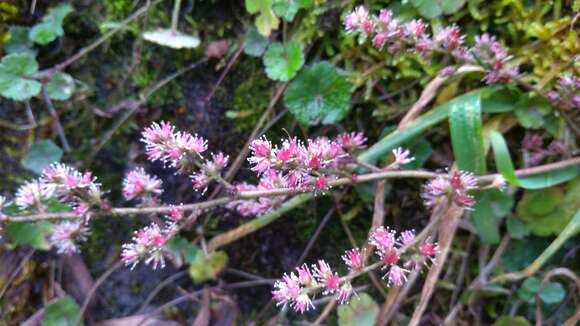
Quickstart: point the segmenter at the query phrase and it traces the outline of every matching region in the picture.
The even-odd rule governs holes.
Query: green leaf
[[[15,53],[26,54],[35,57],[38,52],[33,48],[34,44],[29,40],[28,36],[30,28],[19,26],[11,26],[9,30],[9,40],[5,43],[4,48],[8,54]]]
[[[244,53],[251,56],[256,57],[260,57],[265,51],[269,44],[269,40],[258,32],[255,28],[250,28],[246,33],[244,43]]]
[[[495,244],[499,242],[500,238],[497,220],[504,217],[510,212],[514,202],[513,196],[497,189],[490,189],[483,192],[476,194],[476,204],[472,215],[473,223],[481,238],[485,243]]]
[[[20,101],[28,99],[39,94],[41,89],[41,83],[31,79],[33,74],[35,74],[38,70],[38,64],[33,56],[29,54],[14,53],[4,57],[0,63],[0,95],[16,101]]]
[[[541,189],[546,188],[563,183],[572,179],[580,175],[580,165],[576,165],[565,168],[525,177],[520,177],[520,187],[527,189]]]
[[[224,269],[228,261],[228,257],[226,253],[221,251],[209,253],[206,257],[201,250],[196,252],[195,258],[191,263],[189,271],[190,275],[195,283],[200,283],[205,281],[210,280],[216,279],[217,275]]]
[[[549,304],[554,304],[559,303],[563,301],[565,297],[565,291],[562,285],[558,282],[547,282],[539,292],[539,296],[544,303]]]
[[[47,250],[51,247],[45,238],[52,232],[53,224],[44,222],[40,223],[18,222],[14,222],[6,225],[6,234],[11,243],[15,245],[29,245],[37,249]]]
[[[458,11],[463,7],[467,0],[411,0],[412,5],[418,10],[419,14],[428,19],[436,18],[442,15],[443,13],[448,15],[454,13]]]
[[[41,173],[43,169],[47,167],[51,164],[60,160],[62,156],[63,152],[60,148],[49,139],[45,139],[36,142],[31,145],[26,156],[24,158],[22,162],[23,166],[28,169],[39,174]]]
[[[511,216],[510,215],[507,219],[507,228],[508,232],[512,238],[517,239],[522,239],[528,235],[530,234],[530,230],[528,226],[518,218]]]
[[[578,209],[580,209],[580,177],[568,183],[565,190],[558,188],[550,188],[542,190],[538,190],[526,191],[518,205],[517,210],[518,217],[527,224],[533,233],[540,236],[557,235],[566,227]]]
[[[278,42],[275,42],[270,45],[263,58],[267,76],[273,80],[287,81],[293,78],[301,67],[304,65],[304,57],[302,44],[295,42],[288,42],[285,46]]]
[[[279,24],[279,21],[272,9],[272,0],[245,0],[246,9],[250,14],[254,14],[258,13],[258,16],[256,17],[255,24],[259,33],[266,37],[270,35],[271,31],[277,29]]]
[[[524,317],[518,316],[501,316],[494,322],[492,326],[530,326],[530,324]]]
[[[288,22],[291,22],[300,8],[307,8],[312,6],[314,0],[274,0],[272,5],[273,10],[277,16],[282,18]]]
[[[420,116],[404,128],[393,132],[384,137],[359,156],[358,159],[367,163],[374,164],[389,151],[410,141],[424,132],[447,118],[451,109],[455,104],[470,101],[474,101],[476,96],[477,98],[493,89],[492,87],[486,87],[466,93],[440,105],[430,110],[426,113]],[[486,112],[486,107],[483,107],[484,112]]]
[[[528,277],[522,284],[520,288],[517,293],[519,299],[530,304],[534,302],[534,297],[538,292],[540,287],[540,283],[541,283],[539,279],[535,277]]]
[[[409,148],[415,160],[403,166],[406,169],[417,169],[421,168],[432,155],[433,151],[431,144],[425,139],[423,139],[415,145]]]
[[[465,101],[456,102],[452,107],[449,116],[449,121],[451,138],[454,155],[460,169],[464,171],[469,171],[477,174],[481,174],[485,173],[485,153],[482,132],[481,107],[481,96],[468,97]]]
[[[329,124],[337,122],[341,120],[348,114],[350,103],[350,99],[353,92],[352,84],[344,77],[340,75],[335,67],[329,63],[325,62],[319,62],[312,65],[305,67],[291,83],[285,93],[284,102],[289,111],[302,123],[308,125],[314,125],[320,122],[324,124]]]
[[[61,298],[57,301],[48,305],[45,307],[41,325],[44,326],[74,326],[76,322],[80,316],[80,307],[71,296],[66,296]]]
[[[68,74],[59,72],[52,75],[50,81],[46,84],[48,96],[55,100],[66,100],[71,97],[75,90],[75,86],[74,79]]]
[[[519,186],[520,182],[518,178],[515,173],[515,171],[509,151],[509,150],[502,134],[494,130],[489,133],[492,147],[497,168],[499,172],[504,178],[508,182],[514,185]]]
[[[337,310],[338,316],[338,325],[343,326],[374,326],[378,315],[379,307],[367,293],[361,293],[358,298],[354,297],[348,305],[340,305]]]
[[[482,93],[482,107],[485,113],[501,113],[510,112],[514,110],[516,102],[521,95],[519,92],[503,87],[499,87],[490,87],[489,91]]]
[[[534,97],[525,97],[518,101],[516,105],[515,113],[521,126],[525,128],[537,129],[542,127],[544,123],[545,117],[547,115],[551,112],[550,103],[545,99],[541,97],[536,96]]]
[[[64,31],[62,25],[64,18],[74,10],[69,4],[62,4],[49,10],[48,13],[43,17],[41,22],[33,26],[29,34],[29,38],[36,43],[43,45],[50,43],[58,37],[64,35]]]

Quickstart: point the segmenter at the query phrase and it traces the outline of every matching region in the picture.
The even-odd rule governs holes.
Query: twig
[[[220,198],[197,203],[183,205],[179,208],[185,211],[201,210],[226,204],[232,201],[242,199],[251,199],[263,197],[286,196],[312,192],[312,188],[278,188],[265,191],[251,191],[241,192],[236,196]],[[373,173],[364,174],[353,178],[340,178],[329,182],[330,187],[354,184],[392,178],[413,178],[428,179],[448,174],[440,174],[426,171],[408,170],[403,170],[399,171],[384,171]],[[92,216],[119,216],[154,213],[161,214],[170,212],[171,206],[159,206],[157,207],[142,207],[138,208],[132,207],[114,208],[109,211],[98,211],[92,212]],[[8,222],[27,221],[34,221],[58,219],[76,219],[80,218],[74,212],[64,212],[62,213],[43,213],[27,215],[13,216],[7,216],[4,220]],[[580,157],[555,163],[515,171],[518,176],[528,176],[556,170],[580,164]],[[478,177],[478,180],[488,182],[494,180],[497,174]]]
[[[70,146],[67,140],[62,126],[53,104],[49,96],[45,84],[42,88],[43,96],[46,106],[53,120],[62,145],[65,152],[70,152],[71,150]]]
[[[164,280],[160,283],[150,292],[145,301],[141,304],[139,308],[135,314],[138,315],[142,313],[143,311],[147,306],[153,299],[164,287],[182,277],[188,275],[189,271],[185,270],[174,274]]]
[[[25,266],[25,265],[30,259],[36,251],[37,250],[33,249],[28,253],[26,255],[20,263],[15,271],[11,274],[9,279],[6,282],[3,287],[0,291],[0,300],[6,292],[10,287],[13,282]]]
[[[152,2],[147,1],[146,4],[116,26],[110,30],[88,46],[81,49],[74,55],[62,62],[50,68],[38,72],[34,77],[38,79],[47,79],[53,74],[62,70],[75,62],[102,44],[115,34],[123,29],[133,21],[148,11],[152,7],[161,2],[163,0],[156,0]]]
[[[80,325],[83,319],[84,314],[86,311],[93,296],[100,285],[115,271],[123,265],[123,261],[118,261],[97,279],[93,286],[88,293],[80,309],[79,316],[76,321],[74,325]]]
[[[422,92],[420,97],[409,110],[398,125],[398,129],[400,130],[404,128],[412,121],[416,118],[427,105],[435,96],[438,90],[445,81],[452,76],[444,76],[440,74],[430,81]],[[482,67],[468,64],[460,67],[455,71],[454,75],[462,74],[467,72],[484,71]]]
[[[178,21],[181,4],[182,0],[174,0],[174,5],[172,13],[171,28],[172,32],[176,33],[177,31]]]
[[[196,68],[203,63],[207,62],[208,58],[204,56],[204,58],[165,77],[154,84],[146,88],[141,95],[139,100],[135,101],[129,101],[125,100],[121,102],[125,104],[128,108],[128,109],[114,124],[100,139],[98,143],[94,145],[90,153],[87,157],[87,161],[92,161],[96,155],[112,137],[115,133],[141,106],[145,104],[148,98],[153,94],[173,80],[184,74],[188,71]]]
[[[440,273],[444,265],[457,229],[458,223],[464,211],[464,209],[453,204],[446,211],[439,226],[439,245],[440,251],[437,256],[437,264],[434,265],[428,273],[422,290],[419,303],[414,312],[409,325],[414,326],[419,325],[422,316],[426,309],[437,282]]]
[[[31,128],[29,129],[35,128],[37,127],[37,123],[34,116],[29,100],[26,100],[25,103],[26,112],[27,116],[28,122],[27,128]]]
[[[244,48],[241,44],[233,56],[229,61],[216,82],[212,87],[212,88],[209,93],[205,98],[204,101],[206,104],[210,102],[218,88],[221,84],[233,66],[237,61],[241,55]]]
[[[312,247],[317,240],[322,230],[333,215],[335,210],[334,208],[331,208],[325,215],[307,244],[302,254],[295,265],[297,267],[303,264],[307,257]]]

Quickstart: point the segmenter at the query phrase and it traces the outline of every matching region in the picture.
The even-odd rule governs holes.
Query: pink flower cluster
[[[148,266],[151,262],[153,270],[159,267],[164,268],[165,264],[165,255],[168,254],[166,247],[167,242],[179,231],[179,222],[183,221],[183,210],[177,206],[172,206],[166,218],[166,224],[160,225],[153,223],[135,232],[132,242],[122,245],[121,260],[132,269],[142,260]]]
[[[395,231],[385,228],[381,226],[371,233],[370,242],[376,249],[376,253],[383,263],[383,269],[388,270],[384,277],[388,281],[388,285],[401,286],[407,281],[407,273],[412,270],[417,271],[430,262],[434,262],[435,257],[438,252],[438,245],[431,242],[429,238],[417,247],[412,246],[415,241],[415,233],[410,230],[402,232],[398,238]],[[407,256],[401,264],[403,253]]]
[[[305,144],[294,138],[286,138],[280,146],[275,146],[265,137],[253,141],[250,146],[251,155],[248,159],[252,166],[252,170],[260,176],[259,182],[256,186],[245,183],[234,185],[234,190],[238,192],[262,190],[269,190],[279,188],[308,188],[321,191],[327,188],[329,180],[336,178],[338,174],[350,175],[350,166],[353,162],[352,153],[357,149],[363,147],[366,139],[362,133],[352,132],[339,135],[333,139],[322,137],[311,140],[307,140]],[[253,200],[240,200],[230,203],[228,207],[236,210],[241,214],[245,216],[255,215],[267,212],[278,206],[286,199],[283,195],[274,198],[264,197]]]
[[[80,216],[85,214],[90,209],[96,207],[100,207],[102,200],[102,192],[99,184],[89,171],[82,173],[71,167],[60,163],[56,163],[44,169],[40,179],[43,188],[48,192],[55,195],[60,201],[71,205],[76,213]]]
[[[296,268],[294,272],[284,275],[282,279],[275,282],[272,292],[273,299],[280,305],[288,305],[300,314],[315,308],[311,297],[320,292],[324,295],[333,295],[339,304],[347,304],[354,293],[351,281],[358,272],[362,272],[365,266],[366,251],[355,248],[346,251],[342,258],[349,271],[347,276],[340,277],[330,266],[327,262],[321,260],[309,267],[305,264]],[[413,231],[403,231],[398,238],[395,232],[381,226],[372,232],[368,242],[376,248],[377,255],[380,259],[380,264],[376,265],[388,270],[384,277],[388,280],[387,285],[401,286],[405,283],[410,270],[419,271],[423,266],[434,262],[438,251],[438,245],[428,239],[422,243],[417,245],[417,241]]]
[[[123,181],[123,195],[126,200],[139,199],[145,204],[149,203],[152,204],[158,202],[158,196],[163,192],[162,183],[157,177],[147,174],[143,168],[138,168],[128,173]]]
[[[221,181],[221,172],[227,165],[229,157],[222,153],[212,154],[212,160],[204,160],[203,154],[208,148],[207,142],[204,138],[181,131],[175,131],[175,127],[169,123],[163,121],[159,124],[155,122],[149,127],[144,129],[142,133],[142,140],[146,145],[146,152],[150,161],[160,161],[172,167],[178,168],[179,173],[190,174],[194,188],[205,191],[209,183],[213,180]]]
[[[521,143],[524,155],[525,161],[530,165],[537,165],[546,159],[546,158],[565,154],[567,151],[566,145],[560,140],[555,140],[551,141],[547,147],[544,145],[544,141],[542,135],[538,134],[526,134]]]
[[[252,154],[247,160],[253,165],[252,170],[261,175],[272,170],[284,173],[287,177],[291,187],[313,187],[317,189],[325,189],[328,177],[345,168],[345,165],[352,162],[349,157],[352,151],[363,146],[366,140],[362,133],[345,133],[331,140],[325,137],[307,140],[306,145],[295,138],[288,138],[279,146],[273,147],[270,141],[264,137],[253,141],[250,147]]]
[[[371,39],[373,44],[376,48],[381,49],[388,45],[388,52],[394,53],[406,50],[411,50],[424,55],[430,55],[437,52],[449,53],[459,61],[480,64],[489,72],[485,79],[487,83],[494,83],[516,77],[518,73],[517,67],[505,67],[509,59],[506,49],[492,36],[486,33],[475,38],[475,46],[470,48],[464,45],[465,36],[461,34],[459,27],[455,25],[442,28],[432,35],[427,32],[429,25],[421,20],[414,20],[404,23],[393,17],[393,13],[386,9],[381,10],[377,16],[370,14],[364,6],[359,6],[344,18],[345,30],[350,33],[356,33],[365,38]]]
[[[71,167],[60,163],[56,163],[44,169],[40,178],[26,183],[19,188],[15,197],[15,202],[21,209],[26,210],[32,209],[37,210],[42,210],[47,200],[54,197],[63,203],[70,205],[79,216],[85,214],[91,207],[99,207],[101,203],[102,192],[100,186],[92,176],[91,172],[82,173]]]
[[[80,222],[62,222],[55,225],[51,234],[48,239],[48,242],[57,249],[57,253],[69,255],[79,252],[78,246],[78,242],[86,241],[89,230]]]
[[[428,182],[425,186],[422,196],[427,207],[433,207],[442,199],[452,201],[459,206],[469,208],[476,204],[473,197],[467,193],[471,190],[478,189],[478,184],[477,180],[471,172],[454,171],[450,176],[446,177],[440,175]]]
[[[547,93],[547,97],[557,106],[569,109],[576,109],[580,108],[580,77],[568,75],[560,78],[555,88]]]

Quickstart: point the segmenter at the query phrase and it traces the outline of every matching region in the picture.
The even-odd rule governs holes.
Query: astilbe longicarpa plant
[[[205,191],[212,181],[225,185],[232,199],[226,206],[244,216],[263,214],[276,208],[287,199],[288,194],[273,196],[268,191],[285,190],[323,192],[331,187],[334,181],[344,177],[357,181],[356,168],[362,167],[354,155],[357,150],[364,147],[366,139],[361,132],[342,133],[334,138],[321,137],[302,141],[290,136],[275,147],[265,136],[250,144],[251,155],[248,160],[259,179],[258,184],[240,183],[231,185],[220,176],[228,162],[228,157],[220,152],[208,158],[203,157],[208,148],[207,141],[201,137],[180,131],[168,122],[160,122],[144,129],[142,133],[148,159],[153,162],[160,161],[166,166],[175,169],[176,173],[190,175],[193,189]],[[111,210],[110,204],[104,200],[100,185],[90,171],[83,173],[65,164],[57,163],[46,168],[38,179],[27,182],[18,189],[14,202],[23,212],[40,213],[46,212],[51,199],[71,207],[78,220],[56,224],[48,238],[49,243],[61,254],[71,254],[79,251],[78,246],[89,234],[88,220],[93,213],[106,213]],[[123,245],[121,260],[133,269],[141,260],[154,268],[163,267],[170,252],[166,245],[171,238],[180,232],[183,225],[194,223],[199,212],[194,212],[185,217],[181,206],[171,206],[164,223],[153,223],[135,232],[131,242]],[[303,292],[321,289],[323,294],[334,294],[341,303],[347,302],[352,293],[351,274],[341,278],[321,259],[312,271],[306,266],[299,267],[298,278],[291,274],[276,284],[275,299],[281,303],[289,302],[298,311],[304,311],[313,305]],[[379,227],[371,236],[368,242],[376,247],[380,262],[387,270],[385,277],[391,285],[401,285],[406,278],[406,274],[433,259],[437,246],[426,241],[422,246],[407,248],[413,241],[414,233],[405,230],[395,242],[395,232]],[[440,175],[426,184],[423,197],[428,208],[443,198],[462,207],[471,207],[475,202],[469,192],[477,188],[477,180],[472,174],[459,171],[446,176]],[[122,187],[123,198],[144,207],[162,205],[160,196],[163,192],[163,182],[155,176],[147,174],[143,168],[136,168],[126,174]],[[352,249],[346,252],[343,259],[352,273],[365,268],[365,250]],[[382,170],[396,170],[414,160],[409,150],[398,148],[392,151],[393,161]],[[4,220],[8,217],[1,212],[9,202],[6,198],[0,197],[0,217]],[[242,196],[254,192],[265,195]],[[298,296],[293,289],[300,289]]]

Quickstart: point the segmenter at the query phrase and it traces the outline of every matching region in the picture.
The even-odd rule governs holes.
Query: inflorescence
[[[397,237],[396,232],[381,226],[372,232],[368,241],[375,249],[378,263],[366,264],[367,255],[365,249],[354,248],[346,251],[342,258],[348,271],[347,275],[341,277],[338,273],[334,271],[326,261],[321,260],[309,267],[306,263],[296,268],[294,272],[288,273],[275,283],[272,292],[273,299],[280,305],[288,305],[297,312],[302,313],[314,308],[313,299],[317,294],[332,295],[339,304],[346,304],[355,293],[351,281],[359,275],[380,267],[385,273],[383,277],[389,286],[402,286],[407,280],[407,276],[411,271],[418,272],[424,267],[435,263],[435,258],[439,250],[437,243],[433,243],[429,238],[421,242],[416,237],[414,231],[408,230],[403,232]]]
[[[234,197],[245,192],[258,190],[297,189],[304,191],[323,192],[328,190],[332,181],[342,177],[356,178],[356,168],[369,167],[357,161],[354,153],[365,146],[366,139],[362,133],[356,132],[341,134],[334,138],[321,137],[304,141],[289,136],[275,147],[265,136],[250,144],[251,155],[248,160],[259,179],[258,184],[239,183],[231,185],[220,176],[228,162],[228,156],[220,152],[206,158],[202,155],[208,150],[207,141],[199,136],[176,130],[174,126],[166,122],[161,122],[144,129],[142,139],[146,146],[147,157],[151,162],[159,161],[181,173],[191,176],[194,189],[207,189],[212,180],[225,185]],[[110,204],[103,200],[103,192],[91,172],[81,172],[65,164],[57,163],[46,168],[38,179],[25,183],[17,192],[14,203],[21,211],[41,213],[49,211],[51,202],[56,201],[69,206],[82,220],[57,223],[48,237],[49,242],[59,253],[70,254],[78,252],[78,244],[86,239],[89,232],[87,223],[92,211],[108,212]],[[135,232],[131,242],[123,245],[121,260],[132,268],[142,261],[155,269],[164,266],[169,250],[165,247],[169,240],[180,231],[183,225],[189,225],[197,219],[198,212],[193,212],[186,219],[180,206],[172,206],[163,223],[153,223]],[[324,293],[336,294],[339,302],[347,302],[352,292],[351,284],[339,278],[326,263],[320,260],[309,279],[310,269],[304,265],[296,271],[301,277],[287,276],[284,283],[288,291],[279,301],[292,301],[300,312],[310,307],[310,302],[304,296],[298,297],[292,291],[296,286],[300,288],[325,287]],[[407,246],[415,235],[408,231],[401,234],[400,241],[394,241],[394,232],[379,228],[372,233],[370,243],[376,247],[378,255],[388,269],[386,276],[390,284],[401,285],[412,266],[424,264],[419,256],[410,255],[404,264],[398,265],[399,259],[402,254],[400,245]],[[431,207],[444,199],[466,208],[473,206],[475,202],[469,192],[477,188],[477,179],[470,173],[458,171],[446,176],[439,176],[427,183],[423,196],[427,207]],[[122,192],[125,199],[135,201],[142,206],[157,206],[162,204],[160,197],[163,192],[163,183],[158,177],[149,174],[141,167],[128,172],[123,182]],[[253,199],[245,198],[231,201],[227,206],[245,216],[262,214],[278,207],[286,200],[286,196],[264,196]],[[391,163],[381,170],[399,169],[414,160],[409,150],[402,148],[395,148]],[[363,269],[365,259],[362,251],[354,249],[345,253],[343,259],[351,271]],[[6,198],[0,196],[0,223],[6,216],[1,212],[9,203]],[[425,244],[424,259],[429,246]]]
[[[412,51],[424,56],[430,56],[436,53],[445,53],[450,55],[460,62],[479,64],[487,70],[485,81],[490,84],[500,81],[506,81],[518,76],[518,67],[514,65],[507,65],[510,58],[506,49],[497,41],[495,37],[486,33],[475,37],[475,44],[471,47],[464,45],[465,37],[458,26],[454,25],[442,28],[430,34],[428,30],[430,25],[419,19],[403,23],[394,17],[392,11],[386,9],[380,10],[379,15],[371,15],[364,6],[360,6],[345,17],[344,22],[345,30],[349,33],[359,34],[363,39],[369,39],[376,48],[381,49],[385,48],[391,53],[406,51]],[[447,69],[444,73],[454,72]]]

